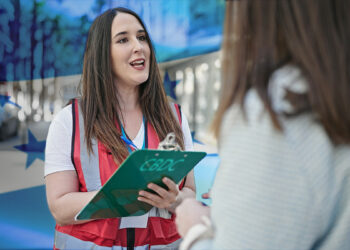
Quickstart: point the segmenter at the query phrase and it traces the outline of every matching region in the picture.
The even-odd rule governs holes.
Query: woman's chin
[[[147,81],[148,80],[148,76],[146,77],[142,77],[135,79],[135,83],[138,85],[140,85]]]

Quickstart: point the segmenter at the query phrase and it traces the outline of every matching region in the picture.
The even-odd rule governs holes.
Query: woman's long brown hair
[[[117,89],[114,83],[112,71],[110,51],[111,37],[111,26],[114,18],[117,14],[122,12],[132,15],[140,22],[146,33],[146,37],[151,51],[150,58],[150,67],[148,80],[140,85],[139,90],[139,100],[144,118],[153,126],[160,140],[163,140],[169,132],[175,132],[177,141],[184,149],[183,132],[176,118],[173,114],[166,96],[156,60],[153,47],[147,31],[143,23],[136,13],[128,9],[122,8],[114,8],[105,12],[94,20],[90,28],[86,45],[81,83],[82,97],[81,103],[84,120],[85,138],[89,152],[92,153],[92,144],[91,139],[95,138],[101,142],[109,149],[116,160],[121,161],[128,155],[128,151],[124,143],[121,139],[121,135],[116,126],[116,121],[120,123],[122,119],[117,115],[121,113],[118,97]]]
[[[303,103],[300,108],[296,105],[295,115],[306,110],[312,112],[323,127],[334,144],[350,143],[350,26],[350,1],[323,0],[245,0],[243,1],[227,1],[223,45],[222,79],[223,83],[222,98],[212,126],[217,137],[218,136],[224,113],[232,104],[239,104],[244,109],[243,101],[248,90],[252,88],[256,89],[268,112],[274,125],[278,129],[282,129],[275,113],[272,109],[268,93],[268,84],[271,74],[284,63],[292,63],[300,68],[307,80],[308,90],[306,95],[295,96],[294,103]]]

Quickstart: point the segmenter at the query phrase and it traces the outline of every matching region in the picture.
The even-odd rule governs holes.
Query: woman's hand
[[[152,190],[156,192],[156,194],[151,193],[144,190],[140,190],[138,200],[149,204],[155,207],[169,209],[173,204],[177,202],[177,198],[179,194],[179,189],[177,185],[173,181],[168,178],[164,177],[162,180],[164,184],[168,187],[168,190],[165,189],[153,183],[149,183],[147,187]]]
[[[195,199],[193,198],[187,198],[177,207],[175,211],[176,213],[176,223],[178,231],[181,236],[181,237],[185,237],[189,229],[193,226],[197,224],[202,223],[201,218],[203,216],[208,216],[209,218],[210,212],[210,208],[206,206],[203,205]]]

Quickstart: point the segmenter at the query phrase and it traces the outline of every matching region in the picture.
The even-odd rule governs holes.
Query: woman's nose
[[[141,42],[137,39],[136,38],[133,44],[133,49],[135,53],[137,52],[141,52],[142,50],[142,46]]]

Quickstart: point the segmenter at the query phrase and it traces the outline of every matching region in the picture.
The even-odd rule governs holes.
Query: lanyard
[[[127,148],[130,154],[134,150],[138,150],[138,148],[129,138],[126,134],[124,129],[122,125],[121,126],[121,131],[122,133],[121,138],[126,144]],[[145,139],[146,141],[145,135],[144,138],[142,148],[143,150],[145,147]],[[143,124],[141,125],[145,126],[145,120],[143,116]],[[145,134],[146,136],[146,131],[144,131],[144,136]]]

